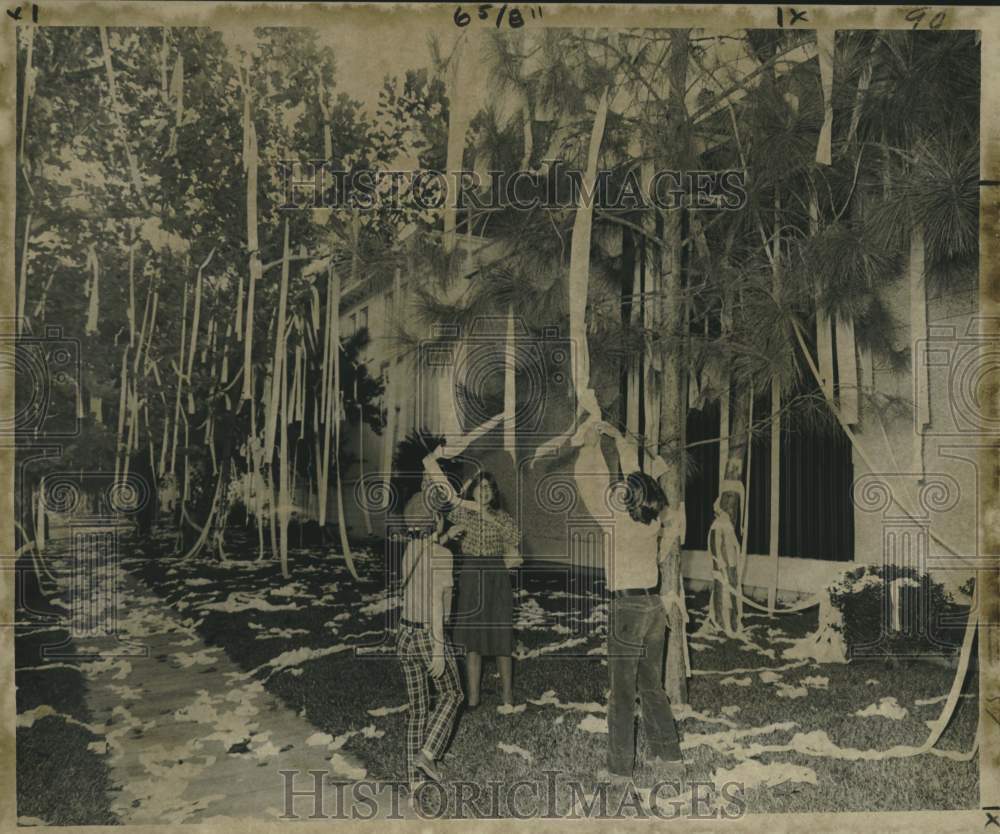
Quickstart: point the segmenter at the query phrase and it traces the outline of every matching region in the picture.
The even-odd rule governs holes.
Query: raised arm
[[[647,467],[649,475],[662,484],[661,478],[669,471],[666,462],[658,455],[650,453],[648,456],[648,463]]]
[[[505,415],[498,415],[486,421],[477,428],[467,433],[448,446],[444,444],[440,445],[423,459],[424,469],[432,483],[445,490],[448,496],[453,496],[453,488],[439,465],[438,460],[442,458],[447,459],[453,458],[462,452],[473,442],[487,433],[498,425],[505,419]],[[471,502],[460,502],[473,507]]]
[[[461,453],[472,443],[496,427],[508,417],[501,413],[489,419],[476,428],[463,435],[449,445],[442,444],[434,453],[438,458],[452,458]]]
[[[424,469],[430,481],[438,488],[445,490],[445,494],[449,497],[453,495],[454,490],[451,484],[445,475],[438,462],[440,451],[440,447],[427,455],[423,460]]]
[[[622,435],[618,430],[609,426],[615,441],[620,461],[622,473],[626,476],[633,472],[639,471],[639,466],[638,447],[635,441]]]
[[[633,472],[639,471],[638,446],[634,440],[626,437],[615,427],[604,421],[595,421],[594,425],[598,432],[614,439],[619,457],[623,475],[627,475]]]

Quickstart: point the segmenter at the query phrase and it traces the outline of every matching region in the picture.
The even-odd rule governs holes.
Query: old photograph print
[[[877,26],[835,9],[764,8],[734,27],[723,9],[681,13],[495,4],[381,8],[124,5],[107,13],[25,4],[6,13],[10,248],[1,356],[11,402],[3,420],[12,523],[1,572],[14,609],[4,614],[12,650],[10,821],[20,826],[263,824],[266,830],[320,820],[355,826],[504,819],[517,826],[706,820],[752,826],[766,815],[924,811],[937,831],[950,821],[1000,827],[992,762],[1000,713],[994,688],[996,545],[997,320],[981,303],[981,232],[997,222],[990,174],[982,169],[981,110],[991,98],[983,58],[997,43],[964,9],[888,9]]]

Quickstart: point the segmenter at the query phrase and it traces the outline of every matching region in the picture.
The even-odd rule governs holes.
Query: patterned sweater
[[[467,555],[482,556],[501,556],[508,550],[519,546],[521,534],[511,515],[501,510],[483,513],[463,507],[457,507],[449,513],[448,518],[452,523],[463,526],[467,531],[460,541],[461,551]]]

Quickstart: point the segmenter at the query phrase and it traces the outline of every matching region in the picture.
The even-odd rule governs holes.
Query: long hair
[[[487,506],[492,510],[498,510],[501,505],[501,498],[499,488],[495,478],[489,471],[481,470],[469,480],[462,493],[462,498],[471,500],[474,494],[476,487],[485,482],[491,487],[492,493],[492,498]]]
[[[664,492],[655,479],[644,473],[636,471],[627,475],[624,481],[626,487],[625,506],[630,516],[633,520],[647,525],[653,522],[669,503]]]

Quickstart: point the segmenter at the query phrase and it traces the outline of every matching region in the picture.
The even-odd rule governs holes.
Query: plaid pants
[[[440,678],[432,678],[429,673],[434,645],[430,629],[416,629],[404,625],[400,627],[397,644],[397,654],[403,670],[408,694],[409,707],[407,722],[407,763],[408,779],[412,785],[424,778],[414,767],[414,759],[421,750],[426,750],[432,759],[438,759],[444,751],[452,731],[463,697],[457,666],[450,647],[446,647],[445,671]],[[431,710],[431,695],[429,682],[433,683],[436,699],[435,705]]]

